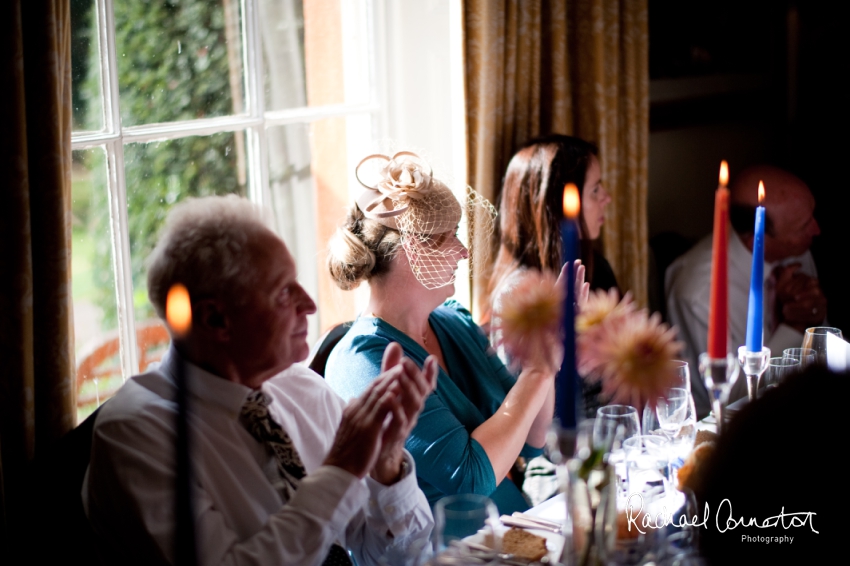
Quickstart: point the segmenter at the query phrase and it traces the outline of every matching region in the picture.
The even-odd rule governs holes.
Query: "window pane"
[[[116,42],[122,124],[126,126],[244,113],[240,1],[236,0],[209,1],[205,0],[184,0],[180,2],[115,2]]]
[[[120,364],[116,314],[116,297],[112,258],[105,154],[102,148],[73,152],[72,167],[72,287],[75,349],[77,369],[77,386],[78,420],[82,420],[123,383]]]
[[[363,303],[364,293],[369,293],[365,285],[355,293],[342,291],[331,281],[326,265],[327,243],[342,221],[360,187],[354,176],[354,167],[369,151],[371,135],[371,117],[367,113],[315,121],[309,124],[296,124],[273,127],[267,130],[271,203],[278,233],[284,239],[298,266],[300,282],[319,305],[318,317],[310,317],[310,341],[315,340],[320,333],[337,323],[353,319]]]
[[[161,142],[128,144],[124,147],[131,265],[132,269],[134,309],[137,327],[157,317],[147,297],[145,261],[157,242],[158,232],[170,208],[184,198],[233,193],[245,196],[247,184],[244,131],[206,136],[196,136]]]
[[[370,91],[369,85],[370,61],[367,37],[369,0],[323,0],[304,3],[300,0],[260,0],[260,23],[265,86],[266,108],[270,110],[280,110],[306,106],[365,103],[369,101]]]
[[[93,131],[102,130],[104,123],[103,117],[104,111],[101,78],[100,51],[97,14],[95,0],[71,0],[71,54],[73,125],[73,131]]]

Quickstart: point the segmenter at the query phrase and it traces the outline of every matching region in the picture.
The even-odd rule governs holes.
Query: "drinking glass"
[[[617,493],[618,497],[625,497],[628,487],[624,453],[621,445],[624,440],[640,434],[640,426],[636,407],[625,405],[609,405],[598,409],[596,418],[594,423],[593,440],[595,447],[601,448],[607,455],[608,463],[613,466],[617,477],[618,488]]]
[[[686,360],[673,360],[672,363],[675,368],[677,379],[674,383],[673,387],[685,389],[689,392],[691,391],[689,366]]]
[[[800,360],[788,357],[773,357],[769,359],[768,367],[764,378],[765,388],[769,388],[776,387],[790,375],[800,370],[801,364]]]
[[[655,435],[636,435],[624,441],[623,445],[625,454],[628,490],[629,496],[636,493],[645,494],[656,488],[662,487],[666,491],[669,485],[669,462],[670,442],[667,438]]]
[[[670,388],[664,396],[658,398],[656,402],[656,414],[662,433],[670,440],[678,434],[688,415],[689,404],[691,400],[690,394],[686,389],[678,388]]]
[[[476,538],[475,542],[492,548],[497,551],[501,549],[493,527],[499,523],[499,515],[497,507],[491,499],[482,495],[466,493],[448,496],[439,500],[434,507],[434,513],[435,525],[434,529],[435,551],[440,552],[448,548],[452,541],[459,540],[479,534],[480,540]]]
[[[812,327],[806,329],[803,342],[801,347],[814,350],[817,364],[827,366],[827,336],[831,334],[841,339],[844,339],[840,329],[832,327]]]
[[[604,447],[608,452],[613,446],[619,426],[623,426],[621,442],[624,440],[640,433],[640,425],[636,408],[626,405],[608,405],[598,409],[596,418],[594,422],[593,439],[595,446]]]
[[[642,435],[657,435],[669,437],[670,443],[670,474],[671,480],[675,478],[679,468],[683,465],[685,460],[692,450],[695,441],[697,429],[697,419],[694,401],[690,393],[686,397],[686,403],[681,412],[675,414],[675,420],[680,420],[675,431],[672,431],[672,426],[668,424],[668,430],[673,433],[668,435],[659,420],[659,411],[669,414],[671,405],[669,397],[674,397],[675,393],[668,397],[667,403],[662,406],[663,399],[659,401],[654,411],[648,404],[644,409],[642,424]]]
[[[805,369],[806,366],[815,363],[816,358],[816,354],[813,350],[806,348],[786,348],[783,352],[783,357],[799,360],[800,364],[800,370]]]

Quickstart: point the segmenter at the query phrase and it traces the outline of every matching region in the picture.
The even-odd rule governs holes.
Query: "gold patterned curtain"
[[[3,173],[3,189],[0,193],[0,373],[0,548],[14,537],[26,504],[22,489],[28,464],[37,453],[74,426],[74,401],[70,287],[70,220],[71,108],[70,3],[66,0],[7,0],[0,3],[0,60],[3,87],[0,91],[0,169]]]
[[[594,142],[599,146],[603,182],[613,198],[603,233],[604,254],[614,269],[622,290],[631,290],[639,304],[646,305],[648,262],[646,209],[648,178],[648,37],[647,0],[464,0],[464,15],[469,185],[495,202],[508,161],[519,146],[532,137],[553,133],[571,134]],[[481,307],[485,302],[488,272],[473,274],[474,304]],[[473,248],[495,250],[496,243],[473,231]]]

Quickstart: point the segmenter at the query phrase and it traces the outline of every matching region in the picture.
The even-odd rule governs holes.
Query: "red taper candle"
[[[707,352],[710,358],[718,359],[727,357],[728,299],[728,260],[729,192],[727,188],[728,180],[728,164],[724,159],[720,167],[719,185],[715,197],[715,210],[713,235],[710,304],[707,345]]]

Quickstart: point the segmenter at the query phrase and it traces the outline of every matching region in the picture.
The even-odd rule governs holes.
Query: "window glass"
[[[368,6],[366,0],[326,0],[303,3],[299,0],[260,0],[260,22],[266,110],[282,110],[306,106],[349,104],[362,104],[369,101],[370,91],[369,85],[370,73],[367,34]]]
[[[317,316],[310,318],[310,341],[315,340],[321,330],[336,322],[353,319],[356,314],[355,294],[342,291],[331,281],[326,265],[326,246],[331,236],[342,222],[360,186],[354,176],[354,167],[370,150],[372,118],[366,113],[317,120],[308,124],[294,124],[268,128],[270,204],[274,214],[276,231],[285,241],[298,265],[300,282],[321,307]]]
[[[106,186],[106,166],[105,153],[102,147],[88,150],[73,151],[72,156],[72,289],[74,324],[74,339],[77,370],[77,386],[78,420],[82,420],[122,383],[116,315],[116,299],[109,224],[109,207]]]
[[[147,298],[145,261],[157,242],[159,230],[172,206],[185,198],[235,193],[245,197],[247,184],[244,132],[228,133],[209,136],[195,136],[160,142],[126,144],[124,151],[130,254],[132,270],[134,310],[137,326],[157,317]]]
[[[104,126],[103,116],[104,112],[101,82],[101,62],[96,4],[95,0],[71,0],[71,54],[73,131],[95,130],[102,130]]]
[[[182,0],[163,2],[115,2],[116,43],[120,98],[120,114],[124,126],[222,116],[244,112],[241,30],[239,0],[224,0],[217,2],[202,0]]]

